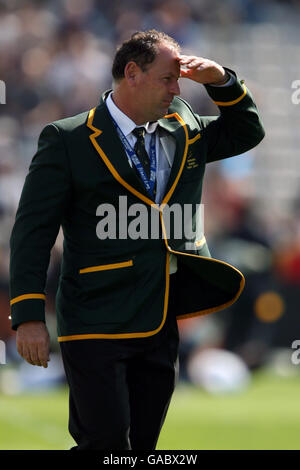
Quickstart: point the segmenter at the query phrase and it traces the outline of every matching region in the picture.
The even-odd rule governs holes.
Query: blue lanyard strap
[[[154,132],[151,137],[150,150],[150,156],[149,154],[150,162],[150,174],[149,178],[148,178],[142,165],[136,153],[130,144],[118,125],[112,117],[112,119],[117,131],[123,145],[127,153],[129,159],[134,166],[137,170],[147,190],[154,199],[154,190],[156,175],[156,158],[155,137]]]

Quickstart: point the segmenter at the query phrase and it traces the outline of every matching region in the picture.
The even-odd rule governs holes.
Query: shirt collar
[[[117,107],[112,98],[112,91],[108,96],[106,100],[106,104],[110,114],[117,124],[122,132],[126,137],[137,127],[145,127],[147,133],[151,133],[155,132],[156,128],[157,128],[158,122],[148,122],[142,126],[138,126],[124,113]]]

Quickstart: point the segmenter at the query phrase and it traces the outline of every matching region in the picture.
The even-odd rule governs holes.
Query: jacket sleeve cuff
[[[11,301],[11,319],[12,323],[11,326],[13,330],[16,330],[21,323],[29,321],[41,321],[45,322],[45,294],[25,294],[14,298]]]
[[[206,89],[208,94],[217,106],[223,107],[235,105],[240,102],[247,94],[247,90],[243,80],[238,80],[234,71],[230,70],[225,67],[224,68],[229,74],[234,76],[235,80],[233,84],[229,86],[221,87],[209,85],[204,85]]]

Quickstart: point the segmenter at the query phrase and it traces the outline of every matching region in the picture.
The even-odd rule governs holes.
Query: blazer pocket
[[[80,320],[86,324],[119,323],[124,321],[124,313],[134,305],[134,298],[136,286],[135,266],[132,259],[126,261],[92,266],[80,269],[78,276],[78,284],[79,286],[78,299],[80,306]]]

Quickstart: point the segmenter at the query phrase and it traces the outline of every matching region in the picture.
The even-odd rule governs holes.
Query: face
[[[134,91],[134,100],[137,108],[142,114],[141,118],[144,122],[151,121],[155,121],[161,118],[167,113],[174,96],[179,95],[180,91],[178,80],[180,75],[179,52],[166,44],[162,44],[158,46],[158,53],[154,61],[148,66],[146,71],[144,72],[136,65],[136,73],[133,87]]]

